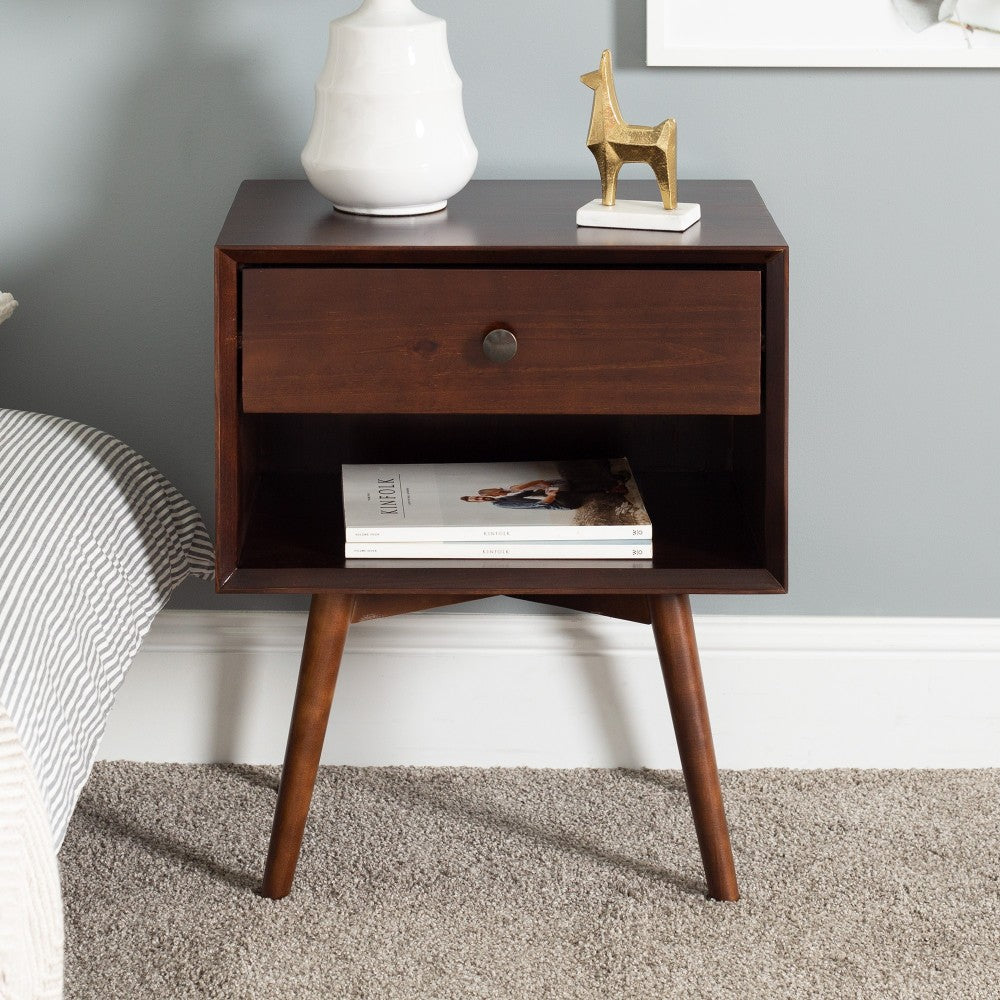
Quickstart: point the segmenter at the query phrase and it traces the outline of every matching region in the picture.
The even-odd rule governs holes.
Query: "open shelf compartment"
[[[221,584],[225,591],[283,590],[291,592],[344,591],[376,593],[461,590],[473,593],[533,593],[781,592],[785,585],[768,564],[760,416],[344,415],[262,414],[246,417],[244,493],[240,498],[241,538],[235,570]],[[340,468],[345,463],[426,463],[628,457],[653,523],[652,561],[508,560],[345,560]]]

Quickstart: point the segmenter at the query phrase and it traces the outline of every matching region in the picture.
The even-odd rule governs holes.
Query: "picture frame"
[[[1000,67],[1000,0],[810,0],[806,4],[799,0],[647,0],[647,66],[845,67]]]

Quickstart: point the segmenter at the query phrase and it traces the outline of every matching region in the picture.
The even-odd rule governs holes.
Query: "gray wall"
[[[998,283],[1000,276],[1000,74],[996,71],[645,68],[643,0],[424,1],[423,8],[447,18],[453,59],[464,81],[468,123],[480,150],[478,177],[597,177],[583,142],[591,94],[577,81],[607,45],[614,49],[620,102],[633,122],[678,118],[681,177],[749,177],[756,182],[792,248],[791,461],[791,594],[784,598],[704,598],[698,610],[758,613],[991,616],[1000,613],[1000,441]],[[300,177],[298,155],[311,121],[313,83],[325,56],[327,20],[354,7],[350,2],[5,0],[0,68],[0,287],[14,291],[22,307],[0,334],[0,403],[58,413],[103,427],[131,443],[170,476],[210,518],[213,504],[211,248],[237,185],[245,177]],[[181,593],[181,606],[300,606],[249,599],[240,603],[192,585]]]

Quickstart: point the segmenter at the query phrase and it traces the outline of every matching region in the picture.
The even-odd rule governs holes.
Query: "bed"
[[[4,1000],[46,1000],[62,995],[62,918],[56,858],[76,802],[91,769],[116,694],[154,618],[177,585],[189,575],[210,577],[214,566],[211,544],[200,515],[158,471],[120,440],[93,428],[54,416],[0,408],[0,997]],[[0,323],[17,304],[0,292]]]

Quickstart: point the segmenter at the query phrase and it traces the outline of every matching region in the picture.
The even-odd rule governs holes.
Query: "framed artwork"
[[[647,65],[678,66],[823,66],[1000,67],[1000,0],[647,0]]]

